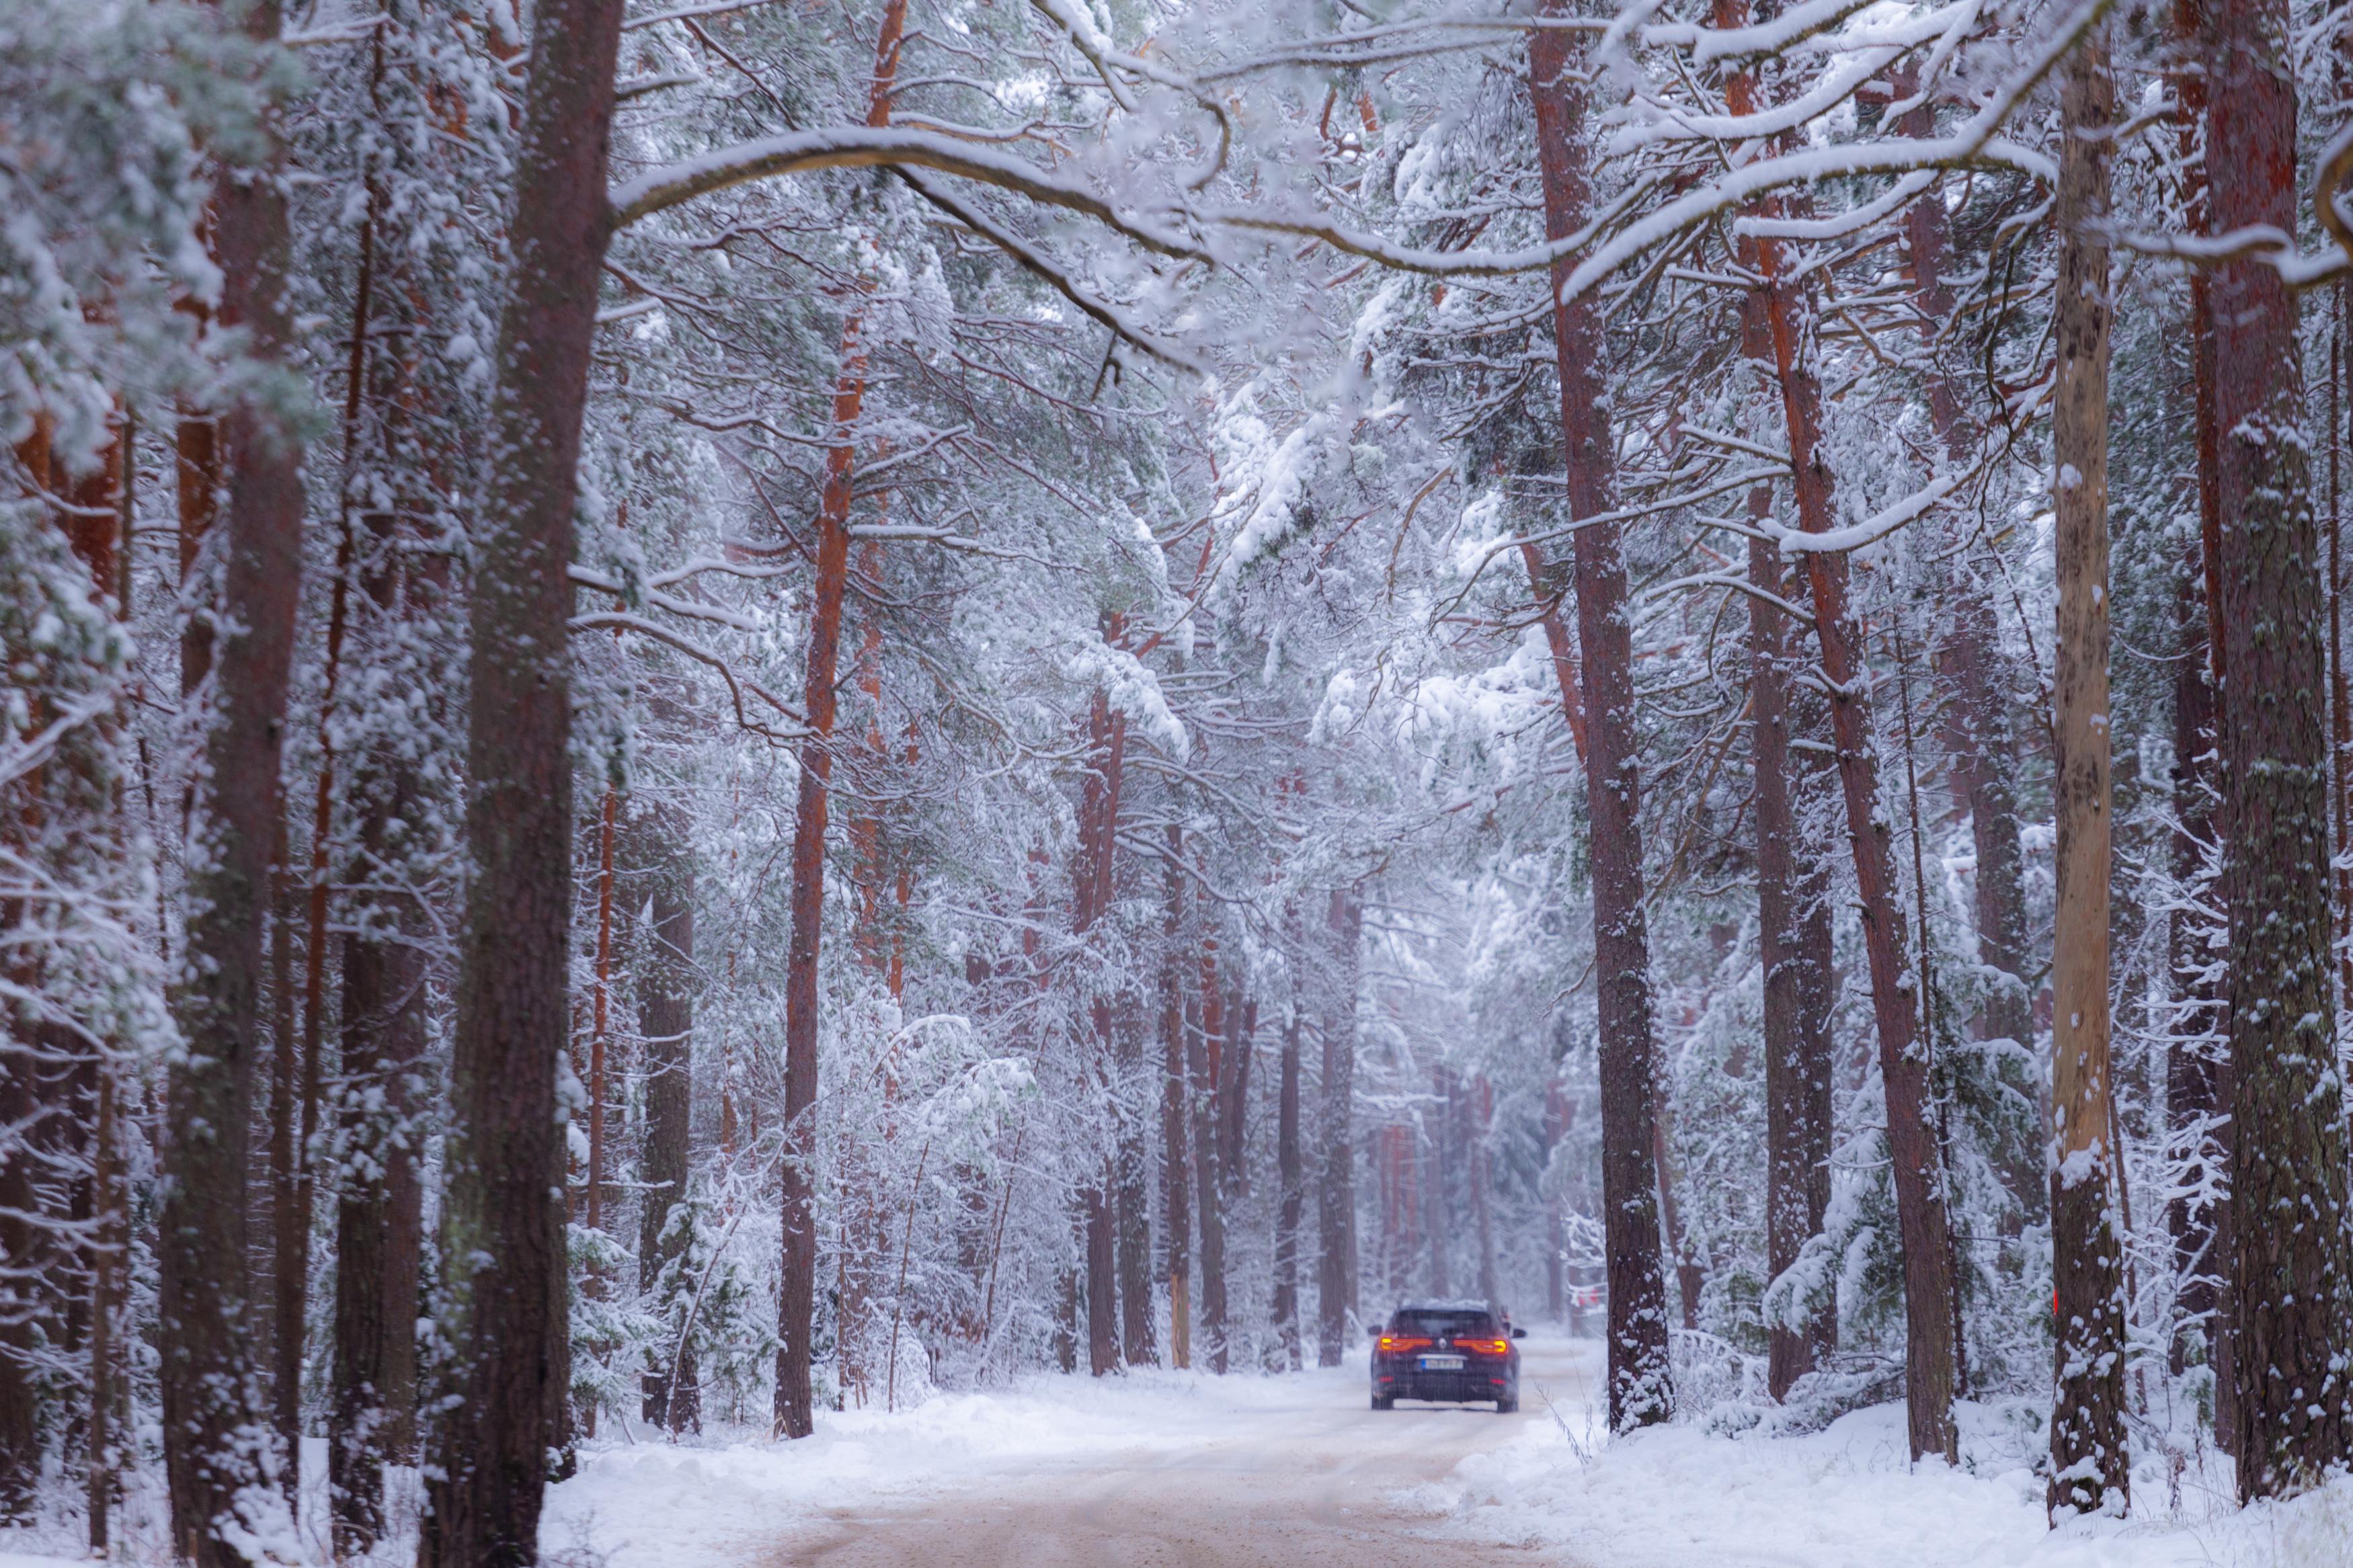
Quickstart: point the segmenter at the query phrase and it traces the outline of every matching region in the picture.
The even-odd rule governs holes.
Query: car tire
[[[1509,1396],[1496,1399],[1496,1410],[1499,1415],[1510,1415],[1517,1412],[1519,1404],[1517,1396]]]
[[[1386,1397],[1377,1394],[1372,1394],[1370,1403],[1371,1408],[1376,1411],[1387,1411],[1392,1409],[1394,1405],[1394,1396]]]

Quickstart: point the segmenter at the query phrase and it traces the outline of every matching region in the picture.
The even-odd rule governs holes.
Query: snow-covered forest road
[[[783,1539],[764,1563],[784,1568],[1042,1568],[1054,1564],[1187,1568],[1457,1568],[1493,1561],[1493,1544],[1430,1537],[1428,1513],[1411,1496],[1421,1487],[1444,1483],[1464,1458],[1500,1447],[1529,1422],[1549,1422],[1539,1384],[1565,1413],[1588,1405],[1589,1359],[1566,1342],[1533,1342],[1524,1349],[1523,1379],[1531,1397],[1522,1413],[1499,1417],[1487,1406],[1406,1405],[1386,1413],[1369,1409],[1360,1365],[1316,1375],[1267,1381],[1226,1432],[1196,1447],[1107,1450],[1042,1467],[1023,1456],[991,1463],[955,1493],[877,1509],[849,1500]]]
[[[1033,1373],[976,1392],[920,1391],[898,1410],[821,1411],[810,1439],[662,1442],[636,1424],[598,1439],[575,1477],[550,1489],[541,1560],[564,1568],[1447,1568],[1512,1562],[1588,1568],[2343,1568],[2353,1534],[2353,1482],[2240,1512],[2224,1472],[2139,1473],[2136,1517],[2047,1527],[2032,1459],[2038,1436],[2014,1404],[1962,1403],[1963,1466],[1909,1464],[1900,1405],[1872,1405],[1807,1436],[1736,1437],[1686,1423],[1609,1440],[1599,1415],[1600,1343],[1536,1331],[1524,1344],[1523,1413],[1500,1418],[1486,1407],[1367,1409],[1364,1348],[1352,1345],[1341,1368],[1269,1375],[1138,1371],[1105,1380]]]
[[[821,1412],[816,1436],[798,1444],[694,1447],[654,1441],[605,1447],[587,1458],[579,1475],[552,1489],[542,1549],[549,1560],[600,1561],[607,1568],[674,1568],[712,1563],[874,1568],[1049,1564],[1346,1564],[1360,1568],[1411,1563],[1444,1568],[1493,1559],[1492,1545],[1431,1539],[1434,1498],[1459,1490],[1458,1468],[1494,1455],[1540,1425],[1558,1438],[1552,1411],[1585,1441],[1597,1440],[1599,1343],[1533,1337],[1523,1344],[1523,1413],[1499,1417],[1490,1406],[1368,1408],[1364,1348],[1351,1346],[1344,1366],[1291,1375],[1213,1377],[1145,1371],[1106,1381],[1034,1376],[987,1393],[934,1394],[912,1410]]]

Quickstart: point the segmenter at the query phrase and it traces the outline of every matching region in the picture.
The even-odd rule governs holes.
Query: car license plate
[[[1465,1367],[1465,1358],[1460,1355],[1427,1355],[1419,1358],[1419,1368],[1424,1371],[1460,1371]]]

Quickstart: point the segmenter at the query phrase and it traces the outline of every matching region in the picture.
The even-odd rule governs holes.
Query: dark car
[[[1377,1331],[1371,1358],[1371,1405],[1375,1410],[1391,1409],[1397,1398],[1456,1403],[1493,1401],[1499,1414],[1511,1414],[1518,1407],[1520,1353],[1514,1341],[1525,1337],[1525,1331],[1511,1326],[1507,1315],[1485,1300],[1424,1300],[1401,1303],[1385,1328]]]

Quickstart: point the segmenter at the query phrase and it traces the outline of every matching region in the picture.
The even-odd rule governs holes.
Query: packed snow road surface
[[[1399,1505],[1399,1495],[1445,1479],[1463,1459],[1508,1443],[1526,1422],[1549,1420],[1535,1397],[1519,1414],[1499,1417],[1491,1407],[1402,1405],[1388,1413],[1370,1410],[1362,1371],[1270,1380],[1241,1428],[1192,1449],[1107,1451],[1047,1467],[1016,1461],[956,1495],[883,1508],[844,1506],[779,1541],[765,1563],[777,1568],[1446,1568],[1494,1563],[1498,1548],[1473,1541],[1431,1539],[1427,1510]],[[1532,1396],[1539,1384],[1582,1415],[1588,1360],[1533,1341],[1523,1346],[1523,1386]]]
[[[671,1445],[630,1427],[603,1434],[576,1477],[552,1490],[542,1542],[549,1568],[1497,1568],[1511,1562],[1591,1568],[2340,1568],[2353,1566],[2353,1479],[2285,1504],[2238,1511],[2226,1459],[2194,1451],[2184,1468],[2150,1442],[2136,1447],[2133,1517],[2047,1527],[2036,1463],[2045,1439],[2032,1402],[1960,1405],[1965,1465],[1909,1464],[1900,1404],[1857,1410],[1821,1430],[1779,1436],[1768,1409],[1729,1405],[1674,1425],[1609,1441],[1599,1416],[1600,1345],[1534,1336],[1523,1342],[1522,1415],[1499,1417],[1489,1406],[1369,1409],[1366,1348],[1351,1346],[1346,1367],[1282,1376],[1143,1373],[1114,1378],[1031,1376],[975,1393],[910,1392],[902,1372],[899,1411],[821,1412],[814,1437],[788,1444],[720,1436]]]

